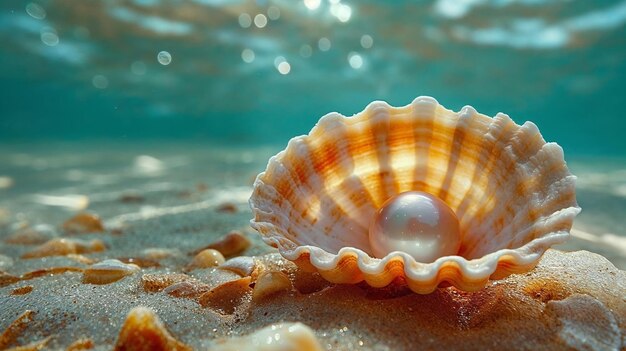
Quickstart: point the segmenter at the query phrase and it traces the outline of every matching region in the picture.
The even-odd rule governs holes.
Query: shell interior
[[[575,177],[569,171],[564,160],[562,148],[554,143],[546,143],[535,124],[527,122],[520,126],[501,113],[492,118],[479,113],[468,105],[458,112],[447,110],[430,97],[420,97],[407,106],[395,108],[384,102],[373,102],[362,112],[350,118],[333,112],[322,118],[308,135],[293,138],[285,149],[270,159],[266,171],[257,177],[250,202],[255,218],[250,222],[267,243],[278,248],[284,257],[297,261],[305,254],[310,255],[310,263],[318,269],[332,269],[347,252],[356,257],[362,271],[382,271],[391,260],[402,259],[406,275],[429,271],[447,263],[459,266],[460,270],[475,268],[482,278],[486,269],[490,275],[507,262],[511,271],[516,271],[514,266],[531,267],[548,247],[567,239],[573,219],[580,210],[575,199]],[[423,191],[437,196],[452,208],[460,221],[462,241],[458,255],[441,258],[430,264],[416,262],[409,256],[398,252],[387,255],[382,262],[371,255],[368,238],[368,228],[375,211],[390,197],[410,190]]]

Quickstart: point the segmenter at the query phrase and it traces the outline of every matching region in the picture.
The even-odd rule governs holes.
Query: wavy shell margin
[[[286,149],[270,158],[265,172],[260,173],[255,180],[253,193],[249,201],[254,217],[250,222],[252,227],[260,233],[265,243],[278,249],[281,255],[306,271],[319,272],[322,277],[331,282],[341,284],[354,284],[364,281],[372,287],[384,287],[395,281],[404,281],[412,291],[422,294],[432,293],[438,287],[452,286],[465,291],[476,291],[481,289],[491,280],[498,280],[513,274],[526,272],[535,268],[547,248],[567,241],[574,218],[580,211],[574,197],[570,204],[554,213],[549,219],[554,222],[553,227],[561,229],[547,233],[515,249],[501,249],[478,258],[468,259],[461,256],[448,256],[442,257],[431,263],[416,262],[410,255],[398,251],[390,253],[382,259],[370,257],[364,250],[353,247],[343,247],[335,254],[313,245],[299,245],[279,233],[283,230],[271,222],[258,220],[267,217],[268,213],[262,208],[262,202],[257,200],[266,185],[263,179],[266,172],[281,165],[281,161],[289,148],[300,140],[310,138],[315,134],[317,129],[327,121],[334,123],[339,119],[355,118],[363,113],[379,109],[400,110],[441,110],[445,113],[456,113],[444,108],[433,98],[422,95],[405,107],[393,107],[382,101],[374,101],[367,106],[364,111],[350,118],[336,113],[330,113],[321,118],[309,134],[296,137],[291,139]],[[550,154],[554,161],[565,163],[562,148],[555,143],[547,143],[543,140],[542,150]],[[478,113],[470,106],[466,106],[455,114],[492,120],[493,118]],[[576,177],[567,171],[567,189],[573,192]],[[531,122],[525,122],[523,126],[515,124],[518,128],[527,127],[538,131],[536,126]],[[496,117],[511,120],[506,114],[498,113]]]

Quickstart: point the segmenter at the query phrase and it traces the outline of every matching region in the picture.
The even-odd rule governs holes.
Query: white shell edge
[[[511,257],[513,264],[523,266],[536,264],[548,248],[566,241],[570,236],[568,230],[548,233],[535,239],[516,249],[502,249],[488,254],[480,258],[469,260],[461,256],[444,256],[431,263],[424,263],[418,262],[408,254],[399,251],[391,252],[382,259],[374,258],[358,248],[350,247],[344,247],[334,254],[315,246],[307,245],[300,246],[285,237],[278,235],[266,236],[262,234],[262,240],[270,246],[277,247],[281,255],[289,260],[294,261],[303,255],[309,254],[311,264],[322,272],[336,268],[341,259],[347,256],[356,256],[359,268],[364,274],[373,275],[381,274],[390,261],[400,259],[404,265],[404,272],[408,280],[427,283],[436,278],[441,267],[449,263],[455,263],[459,267],[462,274],[472,280],[486,280],[496,272],[499,263],[504,256]],[[436,99],[428,96],[419,96],[410,104],[417,110],[433,110],[439,105]],[[254,216],[250,221],[251,227],[260,232],[262,227],[275,228],[274,224],[267,222],[256,222],[254,218],[263,211],[256,207],[252,197],[248,200]],[[294,137],[288,142],[288,146],[300,139],[307,138],[315,128],[326,119],[340,118],[351,118],[336,112],[330,112],[322,117],[310,133]],[[557,214],[573,221],[574,217],[582,210],[579,206],[560,209]],[[393,107],[384,101],[372,101],[363,111]],[[478,112],[472,106],[466,105],[458,112],[467,118],[472,116]],[[269,159],[267,169],[285,154],[285,148]],[[557,157],[564,161],[564,155],[561,147],[557,143],[546,142],[559,150]],[[256,177],[253,188],[264,184],[261,179],[266,172],[261,172]],[[575,183],[576,177],[570,174]],[[532,122],[528,121],[524,124],[529,123],[536,127]],[[437,284],[446,279],[439,279]]]

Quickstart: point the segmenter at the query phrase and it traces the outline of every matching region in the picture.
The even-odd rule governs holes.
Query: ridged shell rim
[[[309,263],[322,273],[334,270],[343,259],[356,256],[359,270],[366,276],[380,275],[392,264],[400,260],[403,264],[405,276],[409,282],[427,284],[419,289],[422,293],[431,292],[444,282],[460,287],[461,283],[445,277],[437,278],[442,267],[452,264],[458,267],[463,277],[479,284],[466,284],[467,290],[478,290],[496,273],[500,273],[499,278],[510,275],[512,270],[501,267],[505,260],[517,266],[524,267],[536,265],[547,249],[554,245],[564,243],[571,235],[567,230],[547,233],[518,248],[512,249],[501,249],[478,258],[469,260],[457,255],[441,257],[430,263],[417,262],[410,254],[399,251],[391,252],[383,258],[372,257],[360,249],[353,247],[344,247],[334,254],[315,246],[309,245],[300,246],[288,239],[277,234],[272,236],[262,235],[262,239],[266,244],[278,248],[280,254],[288,260],[296,261],[305,255],[309,254]],[[270,158],[266,170],[275,162],[283,157],[290,145],[302,139],[309,138],[326,119],[346,119],[360,116],[363,112],[378,108],[404,109],[417,104],[430,104],[435,108],[440,105],[435,98],[427,96],[419,96],[410,104],[396,108],[383,101],[373,101],[362,111],[350,117],[334,112],[324,115],[308,134],[297,136],[291,139],[286,148]],[[250,221],[251,228],[261,232],[260,227],[275,227],[273,223],[256,221],[257,214],[266,212],[256,207],[252,197],[248,200],[254,217]],[[554,212],[572,219],[582,210],[576,205]],[[478,112],[471,106],[466,105],[456,114],[473,115]],[[562,148],[556,143],[546,142],[546,144],[559,149],[559,160],[565,162]],[[264,171],[256,176],[253,189],[263,184]],[[576,176],[570,174],[574,183]],[[344,281],[336,281],[333,283],[344,283]],[[390,281],[380,286],[387,285]]]

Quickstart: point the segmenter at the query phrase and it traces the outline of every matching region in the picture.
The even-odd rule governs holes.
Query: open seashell
[[[574,185],[576,177],[568,171],[560,145],[546,142],[533,122],[517,125],[505,114],[488,117],[467,106],[457,112],[447,110],[430,97],[419,97],[407,106],[395,108],[384,102],[373,102],[362,112],[352,117],[331,113],[323,117],[308,135],[292,138],[285,149],[270,159],[266,170],[257,176],[250,202],[254,216],[250,223],[267,244],[278,248],[281,255],[309,271],[317,271],[326,279],[335,283],[356,283],[364,280],[373,287],[383,287],[395,280],[405,280],[412,291],[428,294],[438,287],[452,285],[466,291],[480,290],[488,281],[531,270],[549,247],[567,240],[574,217],[581,211],[576,202]],[[403,245],[416,246],[420,244],[407,241],[397,249],[377,257],[369,233],[385,203],[409,191],[425,192],[442,201],[458,220],[459,242],[451,254],[445,252],[431,260],[420,260],[402,249]],[[448,226],[443,225],[438,237],[442,240],[449,240]]]

